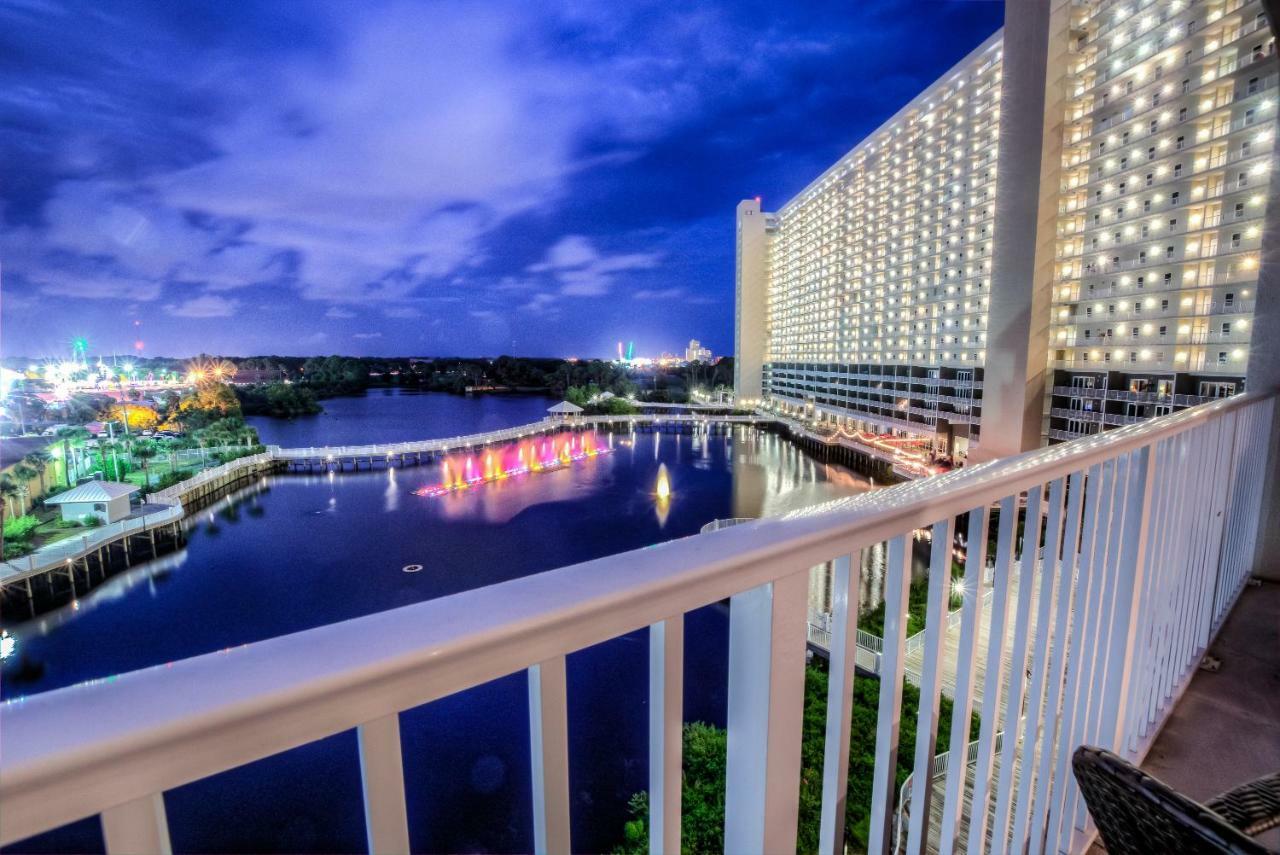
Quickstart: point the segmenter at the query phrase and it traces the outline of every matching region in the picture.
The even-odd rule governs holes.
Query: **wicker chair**
[[[1073,753],[1073,771],[1089,810],[1109,855],[1162,855],[1166,853],[1239,853],[1243,855],[1278,855],[1249,837],[1280,825],[1280,772],[1242,786],[1200,804],[1175,791],[1109,751],[1082,745]]]

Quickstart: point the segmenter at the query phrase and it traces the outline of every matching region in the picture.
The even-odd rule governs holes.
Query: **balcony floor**
[[[1280,583],[1268,582],[1258,587],[1246,587],[1208,653],[1222,661],[1219,672],[1198,671],[1145,758],[1142,768],[1192,798],[1202,801],[1280,768]],[[1280,829],[1274,829],[1259,839],[1273,848],[1280,848]]]

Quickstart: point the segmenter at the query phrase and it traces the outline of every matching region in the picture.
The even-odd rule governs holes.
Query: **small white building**
[[[547,412],[554,418],[558,418],[567,420],[584,412],[583,408],[567,401],[564,401],[549,408]]]
[[[131,513],[130,496],[141,489],[137,486],[125,483],[94,480],[78,486],[45,500],[45,505],[60,505],[63,520],[78,521],[90,514],[109,524],[125,518]]]

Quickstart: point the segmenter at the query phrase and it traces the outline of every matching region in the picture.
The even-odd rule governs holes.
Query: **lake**
[[[361,395],[331,398],[320,401],[323,413],[285,420],[261,416],[250,417],[245,420],[257,429],[263,444],[287,447],[310,447],[328,445],[354,445],[440,438],[495,430],[534,422],[546,417],[546,409],[560,400],[537,395],[486,395],[464,396],[395,388],[372,389]]]
[[[360,473],[276,476],[189,520],[184,550],[121,576],[62,610],[10,628],[18,647],[0,672],[7,697],[49,690],[429,599],[687,535],[715,518],[772,516],[870,488],[862,477],[817,461],[775,434],[740,427],[725,435],[618,434],[595,437],[603,453],[551,471],[532,473],[440,495],[416,494],[440,483],[440,466]],[[530,852],[532,837],[526,677],[519,673],[401,714],[409,818],[414,851]],[[365,844],[355,735],[350,732],[167,792],[164,797],[176,852],[362,852]],[[568,660],[573,840],[577,851],[606,851],[620,841],[628,797],[647,786],[647,639],[644,630],[574,654]],[[376,392],[368,397],[326,400],[326,416],[265,425],[266,440],[287,445],[353,442],[361,425],[346,416],[355,410],[368,413],[360,442],[450,435],[533,421],[547,402],[528,398],[475,398]],[[685,718],[724,725],[727,681],[727,609],[715,605],[687,616]],[[12,847],[6,851],[102,852],[99,822],[92,818]],[[660,464],[669,470],[673,497],[664,512],[653,495]],[[490,422],[465,424],[471,414]]]

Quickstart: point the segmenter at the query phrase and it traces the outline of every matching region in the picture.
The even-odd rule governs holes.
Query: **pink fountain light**
[[[595,433],[562,432],[551,436],[534,438],[504,445],[487,447],[479,452],[467,454],[459,453],[449,455],[440,463],[440,481],[413,491],[418,496],[439,496],[476,487],[489,482],[527,474],[564,468],[576,462],[610,452],[609,446],[598,443]]]

